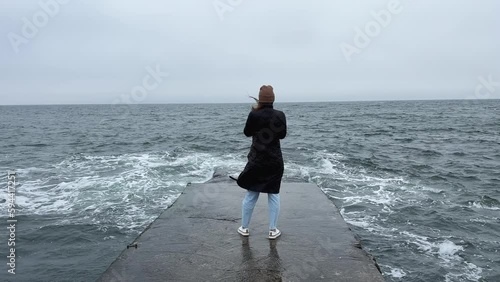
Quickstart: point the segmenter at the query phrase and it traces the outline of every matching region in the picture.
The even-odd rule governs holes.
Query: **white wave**
[[[481,223],[481,224],[496,223],[500,220],[500,218],[492,217],[493,218],[488,217],[486,218],[473,218],[468,221],[474,222]]]
[[[464,248],[447,239],[434,239],[436,242],[431,242],[429,237],[413,234],[405,231],[400,234],[407,236],[407,243],[416,245],[419,249],[423,251],[428,255],[436,257],[440,259],[440,264],[446,268],[448,272],[446,275],[446,281],[456,281],[460,278],[469,281],[479,281],[481,278],[482,269],[474,264],[466,261],[459,254],[464,251]]]
[[[346,219],[347,215],[351,215],[354,213],[346,213],[342,210],[341,213],[347,223],[352,225],[358,227],[362,228],[372,233],[376,233],[378,236],[388,238],[396,238],[397,236],[395,235],[397,230],[396,228],[386,228],[381,226],[377,224],[378,220],[376,216],[366,216],[356,217],[356,219]],[[360,211],[359,214],[363,214]]]
[[[230,154],[222,155],[184,151],[176,154],[162,152],[158,153],[102,156],[71,156],[48,169],[29,168],[20,170],[25,174],[17,192],[16,201],[19,206],[18,215],[59,215],[63,219],[57,224],[90,222],[99,225],[103,230],[112,227],[116,227],[127,232],[133,230],[141,230],[177,199],[182,189],[189,183],[200,183],[209,180],[212,176],[214,169],[218,167],[229,173],[241,172],[246,162],[239,156]],[[51,173],[45,178],[39,177],[38,173],[43,171]]]
[[[423,251],[430,252],[434,246],[433,244],[428,241],[428,237],[418,235],[410,233],[406,231],[401,232],[402,235],[405,235],[410,238],[406,241],[410,244],[415,244],[418,248],[419,249]]]
[[[445,192],[443,190],[435,188],[425,186],[421,186],[421,190],[426,191],[432,192],[437,194]]]
[[[284,176],[290,178],[307,179],[310,181],[313,168],[299,164],[295,163],[292,161],[288,161],[286,162],[285,163],[285,169]]]
[[[445,275],[445,282],[464,281],[484,281],[482,275],[483,269],[471,263],[465,262],[464,261],[465,267],[461,269],[461,271],[454,272],[450,272]]]
[[[388,265],[380,264],[381,267],[385,269],[386,267],[389,271],[384,271],[385,274],[398,279],[405,277],[407,274],[403,269],[395,267],[392,267]]]
[[[432,239],[428,237],[400,231],[386,224],[385,222],[396,206],[421,206],[429,203],[443,204],[448,201],[446,193],[441,189],[430,187],[394,174],[372,173],[357,167],[350,167],[345,164],[345,157],[339,154],[329,153],[325,151],[303,154],[301,155],[307,159],[307,164],[297,163],[289,163],[286,169],[287,177],[306,179],[317,184],[331,198],[340,203],[339,208],[343,217],[347,223],[362,229],[377,236],[405,241],[410,245],[414,245],[418,248],[417,256],[421,252],[430,257],[437,260],[450,273],[458,272],[465,268],[467,274],[459,277],[467,277],[473,281],[480,276],[482,269],[461,258],[464,248],[447,239],[440,238]],[[408,275],[402,269],[392,268],[384,273],[397,279]],[[488,208],[476,203],[475,208]],[[358,211],[361,207],[365,211]]]
[[[366,191],[365,192],[371,193],[369,194],[340,197],[335,197],[335,198],[343,201],[344,206],[354,205],[362,203],[370,203],[383,206],[382,211],[387,212],[391,212],[390,207],[394,205],[397,201],[401,200],[394,192],[386,190],[384,187],[380,187],[376,190]]]
[[[348,220],[346,220],[346,222],[352,225],[363,228],[368,229],[369,229],[370,224],[371,226],[370,222],[364,221]]]
[[[479,202],[473,201],[475,202],[469,203],[469,207],[475,208],[478,209],[495,210],[500,210],[500,207],[493,207],[487,206]]]
[[[460,251],[464,251],[464,249],[462,246],[458,246],[454,243],[448,240],[446,240],[441,243],[437,245],[438,250],[438,254],[444,261],[449,262],[453,260],[457,260],[459,259],[458,255],[455,254]]]
[[[27,168],[22,168],[16,169],[16,173],[19,175],[28,174],[37,172],[46,173],[44,172],[49,172],[52,170],[48,168],[47,168],[29,167]]]

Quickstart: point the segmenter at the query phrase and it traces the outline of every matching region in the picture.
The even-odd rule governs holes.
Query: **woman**
[[[282,234],[277,227],[277,222],[280,206],[280,199],[279,195],[281,182],[284,170],[284,165],[280,143],[280,139],[284,139],[287,133],[286,120],[284,113],[273,108],[275,97],[272,86],[265,85],[260,88],[258,104],[254,106],[247,119],[244,130],[244,134],[248,137],[252,137],[252,144],[248,158],[248,162],[242,173],[239,176],[237,182],[240,187],[248,190],[242,204],[242,225],[237,232],[243,236],[249,236],[249,226],[252,214],[260,193],[268,193],[269,217],[269,239],[276,239]]]

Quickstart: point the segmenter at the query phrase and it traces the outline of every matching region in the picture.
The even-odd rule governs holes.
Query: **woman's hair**
[[[258,99],[252,96],[248,96],[253,99],[258,103],[253,105],[252,106],[252,111],[257,111],[261,109],[262,109],[263,105],[264,104],[260,103]]]
[[[252,106],[252,111],[257,111],[263,108],[264,104],[259,102],[258,103]]]

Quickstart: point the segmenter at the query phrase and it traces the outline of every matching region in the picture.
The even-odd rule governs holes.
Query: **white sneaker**
[[[269,237],[267,238],[271,239],[275,239],[277,238],[281,235],[281,231],[280,230],[276,228],[274,231],[272,230],[269,231]]]
[[[250,236],[249,235],[249,229],[247,228],[243,228],[241,225],[238,229],[238,233],[243,236],[246,237]]]

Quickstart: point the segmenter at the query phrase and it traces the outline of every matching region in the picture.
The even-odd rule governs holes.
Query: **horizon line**
[[[150,103],[114,103],[116,104],[108,103],[68,103],[46,104],[0,104],[0,106],[64,106],[93,105],[103,105],[101,106],[110,105],[182,105],[225,104],[252,104],[245,102],[152,102]],[[476,98],[452,98],[430,99],[411,99],[373,100],[351,100],[317,101],[296,101],[276,102],[273,104],[286,104],[309,103],[342,103],[365,102],[386,102],[425,101],[481,101],[496,100],[500,100],[500,98],[493,97],[484,99]]]

